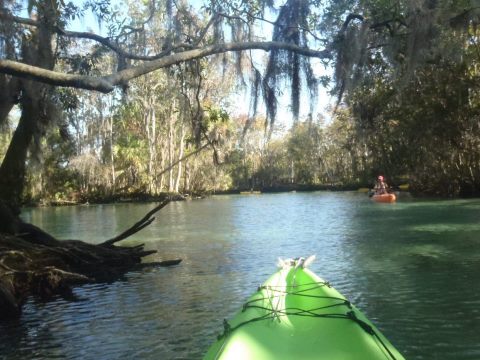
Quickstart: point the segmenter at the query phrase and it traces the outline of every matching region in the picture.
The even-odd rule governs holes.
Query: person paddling
[[[387,194],[388,192],[388,186],[384,180],[384,178],[381,174],[378,178],[376,183],[374,187],[375,195]]]

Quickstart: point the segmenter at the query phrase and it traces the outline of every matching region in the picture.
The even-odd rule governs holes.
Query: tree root
[[[60,241],[37,227],[17,220],[11,228],[15,230],[14,234],[0,232],[0,318],[16,317],[20,315],[22,306],[28,296],[34,295],[43,300],[49,300],[55,295],[71,296],[71,286],[92,282],[109,281],[117,278],[137,266],[171,266],[180,263],[181,259],[142,264],[142,258],[156,252],[156,250],[144,250],[144,244],[131,247],[114,246],[114,244],[134,234],[150,224],[154,219],[152,215],[168,204],[168,200],[163,202],[148,213],[145,217],[121,234],[98,245],[89,244],[78,240],[68,240]]]

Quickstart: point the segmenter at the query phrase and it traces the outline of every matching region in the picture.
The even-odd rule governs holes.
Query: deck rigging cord
[[[257,289],[260,296],[246,302],[242,308],[242,312],[252,309],[262,310],[265,314],[242,322],[232,327],[226,319],[223,320],[224,329],[223,333],[218,336],[218,340],[223,340],[222,344],[219,350],[216,354],[215,359],[219,358],[226,344],[227,339],[232,332],[245,325],[261,321],[270,320],[277,320],[281,322],[283,317],[297,316],[304,317],[309,317],[321,319],[338,319],[352,321],[357,324],[368,334],[372,336],[375,342],[387,359],[392,360],[397,360],[395,356],[390,350],[388,346],[374,328],[368,323],[358,317],[355,309],[349,301],[343,297],[317,295],[309,293],[323,287],[331,288],[330,283],[325,281],[317,282],[313,282],[297,285],[296,282],[297,270],[306,268],[315,258],[315,256],[311,256],[307,258],[286,259],[286,260],[279,259],[278,266],[285,271],[293,270],[293,278],[292,285],[278,284],[280,285],[262,285]],[[331,303],[321,306],[308,309],[280,306],[286,300],[287,296],[292,297],[301,297],[325,300],[331,300]],[[338,311],[325,313],[327,309],[335,309]]]
[[[377,344],[384,352],[387,359],[396,360],[396,358],[372,326],[358,318],[351,304],[346,298],[314,295],[305,293],[324,286],[330,287],[329,282],[313,282],[299,286],[280,286],[269,285],[258,287],[259,291],[265,290],[267,295],[246,302],[242,308],[242,312],[252,308],[263,310],[266,314],[235,325],[237,326],[232,326],[224,319],[224,332],[217,338],[226,340],[229,334],[241,327],[255,322],[269,320],[276,320],[281,321],[281,317],[295,316],[312,317],[326,319],[340,319],[353,321],[359,325],[363,330],[374,338]],[[278,309],[279,302],[277,302],[277,306],[273,306],[273,299],[288,296],[297,296],[321,299],[329,299],[336,302],[331,304],[309,309],[290,308]],[[338,308],[340,307],[346,307],[347,311],[345,312],[321,313],[324,309]],[[269,306],[259,305],[268,301]],[[284,290],[285,289],[292,288],[297,289],[294,291]]]

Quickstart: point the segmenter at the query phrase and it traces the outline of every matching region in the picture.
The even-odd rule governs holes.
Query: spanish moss
[[[311,94],[316,94],[316,89],[317,83],[309,61],[300,55],[282,50],[272,50],[269,59],[263,81],[263,94],[267,112],[267,117],[270,126],[273,126],[277,113],[277,94],[276,90],[281,81],[286,81],[289,85],[292,112],[295,123],[298,120],[300,112],[300,98],[301,94],[302,78],[306,79],[306,84]],[[289,0],[285,5],[281,7],[278,17],[275,23],[272,40],[280,42],[291,43],[303,47],[308,45],[306,28],[308,30],[307,18],[310,13],[309,3],[304,0]],[[311,98],[310,101],[315,101],[315,98]]]

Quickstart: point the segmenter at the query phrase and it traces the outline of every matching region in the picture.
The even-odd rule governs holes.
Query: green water
[[[479,360],[480,354],[480,200],[420,201],[401,196],[396,204],[379,204],[369,201],[365,194],[317,192],[269,195],[219,196],[203,200],[172,203],[160,212],[153,224],[124,243],[131,244],[146,243],[146,248],[160,251],[149,260],[182,257],[182,265],[171,268],[153,268],[129,273],[122,280],[109,284],[87,285],[74,289],[81,301],[71,302],[60,299],[44,304],[29,300],[20,319],[0,324],[0,359],[134,359],[199,359],[221,331],[223,319],[231,316],[248,296],[274,271],[277,258],[316,255],[312,270],[328,281],[360,308],[408,359]],[[120,232],[142,217],[154,204],[121,204],[24,210],[23,218],[62,238],[74,238],[97,243]]]

